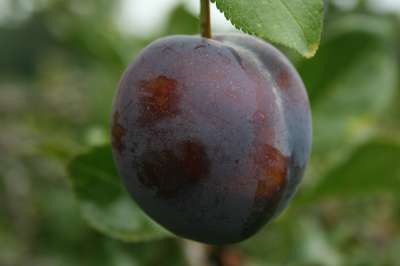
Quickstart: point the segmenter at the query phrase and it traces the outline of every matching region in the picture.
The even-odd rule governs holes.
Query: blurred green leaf
[[[166,27],[165,35],[187,34],[189,35],[194,34],[198,34],[199,30],[199,19],[191,13],[182,5],[179,5],[171,12],[169,20]]]
[[[36,72],[38,63],[48,50],[58,48],[54,40],[47,28],[42,18],[38,17],[32,17],[30,20],[20,25],[17,31],[16,29],[0,26],[0,76],[10,75],[23,79],[31,78]]]
[[[322,30],[323,18],[323,0],[280,0],[276,1],[270,0],[266,1],[260,0],[249,1],[237,0],[215,0],[217,6],[235,26],[243,31],[286,46],[295,50],[305,57],[309,58],[314,56],[319,46],[320,38]]]
[[[7,227],[6,227],[1,224],[0,225],[0,237],[2,241],[1,240],[0,247],[0,264],[5,265],[16,265],[16,264],[20,258],[20,255],[23,251],[24,243],[21,243],[16,236],[14,232],[10,232]]]
[[[333,20],[326,26],[325,30],[325,34],[329,36],[329,38],[338,35],[351,32],[362,32],[371,34],[384,40],[386,40],[389,38],[394,38],[396,33],[395,24],[394,26],[395,21],[389,17],[381,16],[376,16],[359,13],[355,13],[353,14],[341,14],[341,16]]]
[[[89,153],[78,156],[72,160],[68,167],[68,172],[75,192],[78,199],[83,216],[90,225],[105,234],[124,241],[129,241],[136,242],[162,238],[171,235],[146,216],[131,199],[122,186],[114,165],[110,146],[93,148]]]
[[[164,239],[164,240],[148,242],[124,244],[124,245],[115,241],[103,241],[107,243],[106,248],[106,253],[109,253],[110,261],[108,265],[122,266],[127,265],[150,266],[160,265],[165,266],[174,266],[187,265],[186,261],[179,242],[175,239]]]
[[[327,238],[327,234],[323,230],[320,224],[311,218],[299,215],[297,212],[296,217],[285,215],[263,229],[256,235],[248,240],[240,244],[244,251],[255,263],[250,265],[265,266],[273,266],[277,265],[292,266],[298,266],[321,265],[332,266],[341,265],[341,258],[339,253],[332,245]]]
[[[291,260],[292,255],[295,244],[292,230],[295,230],[295,228],[289,226],[289,223],[281,222],[275,222],[265,227],[253,237],[239,244],[246,254],[254,263],[253,265],[261,266],[284,265]]]
[[[295,236],[297,243],[297,251],[296,249],[297,260],[303,261],[303,265],[313,265],[336,266],[343,265],[341,256],[337,250],[333,246],[329,241],[327,237],[327,233],[322,230],[321,225],[314,220],[310,219],[304,219],[297,223],[298,227],[298,232]]]
[[[380,140],[374,140],[358,148],[350,158],[327,173],[321,180],[309,193],[305,195],[308,199],[313,199],[327,196],[354,197],[363,194],[368,194],[380,192],[391,192],[397,195],[400,184],[400,145],[395,143],[387,142]]]
[[[313,155],[312,159],[319,166],[323,162],[342,158],[344,154],[349,152],[359,144],[369,139],[378,127],[378,119],[384,112],[391,101],[397,85],[397,75],[398,67],[393,48],[390,44],[391,36],[382,37],[382,32],[387,32],[387,23],[382,20],[381,24],[375,22],[375,27],[381,26],[382,31],[378,34],[370,31],[361,30],[358,25],[347,26],[345,31],[333,29],[327,33],[327,38],[323,43],[317,56],[311,60],[305,61],[299,65],[300,72],[308,89],[312,105],[314,130]],[[363,20],[357,19],[359,23],[369,20],[367,16]]]

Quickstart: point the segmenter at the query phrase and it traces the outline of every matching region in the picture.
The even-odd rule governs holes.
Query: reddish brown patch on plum
[[[283,156],[281,152],[277,149],[269,145],[265,144],[258,147],[255,157],[255,163],[260,167],[261,171],[257,188],[256,198],[273,197],[275,193],[279,193],[285,185],[289,166],[287,157]]]
[[[281,70],[277,76],[277,77],[276,81],[279,88],[282,89],[288,88],[290,84],[290,73],[289,73],[285,70]]]
[[[193,179],[197,179],[201,177],[208,172],[206,170],[208,167],[208,163],[206,159],[206,154],[203,146],[191,141],[186,141],[180,144],[182,150],[183,156],[182,164],[184,167],[185,173]]]
[[[140,95],[140,102],[142,105],[142,112],[138,120],[139,123],[144,126],[154,123],[165,118],[174,116],[179,112],[178,107],[179,97],[177,91],[177,81],[162,75],[155,79],[141,82]]]
[[[166,198],[171,198],[181,191],[186,191],[187,187],[197,184],[198,182],[207,177],[209,170],[209,160],[203,145],[195,141],[187,140],[178,144],[174,150],[168,150],[149,152],[144,154],[139,173],[139,179],[144,186],[152,188],[156,190],[157,195]]]
[[[289,163],[289,159],[283,155],[279,150],[270,145],[264,144],[256,148],[256,150],[252,157],[257,168],[256,172],[257,184],[252,209],[243,227],[242,235],[247,236],[252,235],[262,225],[272,217],[273,217],[281,199],[284,193],[284,190],[286,186]]]
[[[112,137],[112,144],[113,148],[117,150],[120,154],[122,153],[125,147],[122,140],[123,138],[126,134],[126,130],[119,122],[120,115],[118,111],[116,111],[113,116],[112,129],[112,133],[111,131]]]

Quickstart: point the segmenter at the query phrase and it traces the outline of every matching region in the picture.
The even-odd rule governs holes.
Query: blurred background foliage
[[[118,1],[96,0],[1,0],[0,8],[0,266],[34,266],[75,265],[79,266],[182,265],[196,264],[196,252],[203,247],[173,237],[155,225],[139,212],[133,202],[124,200],[125,192],[119,187],[107,147],[109,116],[112,98],[119,78],[128,63],[148,43],[158,37],[171,34],[196,34],[199,20],[182,4],[173,8],[163,26],[150,36],[121,31],[116,22]],[[383,11],[367,1],[326,1],[325,28],[320,49],[316,57],[307,61],[285,50],[296,64],[309,90],[314,115],[314,145],[311,163],[302,185],[290,208],[253,238],[230,248],[226,260],[233,265],[286,265],[334,266],[339,265],[385,266],[400,265],[400,89],[399,85],[400,43],[400,13],[395,10]],[[104,184],[93,173],[93,168],[104,173]],[[111,182],[117,186],[105,189]],[[93,146],[106,146],[92,150]]]

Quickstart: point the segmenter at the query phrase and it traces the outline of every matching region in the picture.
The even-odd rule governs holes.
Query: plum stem
[[[208,249],[208,255],[209,261],[211,265],[220,266],[242,266],[244,263],[244,259],[239,249],[236,248],[232,246],[231,247],[225,246],[209,246]]]
[[[211,29],[211,25],[210,6],[210,1],[208,0],[200,0],[200,13],[201,31],[202,37],[211,39],[212,38]]]
[[[246,264],[245,259],[242,254],[241,250],[236,247],[232,246],[214,246],[202,244],[192,241],[184,240],[182,241],[183,249],[187,259],[188,265],[193,266],[242,266]]]

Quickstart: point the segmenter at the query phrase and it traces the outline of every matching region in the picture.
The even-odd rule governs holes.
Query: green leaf
[[[314,136],[312,161],[321,169],[324,163],[330,164],[342,159],[356,147],[374,136],[375,132],[379,127],[379,117],[385,116],[387,107],[391,101],[397,86],[397,64],[394,50],[390,45],[390,34],[382,37],[383,32],[390,32],[385,21],[374,21],[374,27],[381,30],[368,31],[361,28],[358,24],[354,24],[341,31],[337,28],[327,28],[327,38],[322,44],[318,55],[314,58],[303,62],[298,68],[309,92],[313,112]],[[369,21],[368,17],[353,20],[345,19],[362,24]]]
[[[250,1],[236,0],[216,0],[216,5],[225,15],[228,20],[230,20],[235,27],[246,32],[276,43],[284,45],[295,50],[306,58],[310,58],[314,56],[319,46],[323,23],[323,0],[254,0]]]
[[[93,227],[103,233],[112,237],[125,241],[129,241],[136,242],[162,238],[171,235],[156,224],[141,211],[123,188],[115,168],[112,156],[111,147],[108,145],[94,148],[88,153],[75,157],[68,166],[68,171],[73,188],[79,202],[82,214],[86,221]]]
[[[282,215],[277,221],[270,224],[265,227],[253,237],[241,243],[240,246],[246,255],[254,261],[254,265],[264,266],[283,265],[291,266],[328,265],[336,266],[337,265],[342,265],[340,255],[327,237],[326,233],[314,219],[307,216],[305,212],[299,213],[288,215],[288,213]]]
[[[179,5],[171,12],[170,17],[166,25],[166,29],[164,35],[189,34],[187,35],[197,34],[199,30],[199,19],[191,13],[182,5]]]
[[[244,241],[239,244],[247,256],[256,262],[254,265],[287,265],[283,263],[292,259],[294,246],[298,243],[294,243],[294,237],[293,230],[295,230],[297,234],[299,232],[294,228],[293,223],[289,223],[281,220],[281,216],[277,221],[267,225],[255,235],[249,239]]]
[[[297,230],[297,234],[294,235],[296,239],[297,245],[297,261],[303,261],[304,265],[319,265],[334,266],[343,265],[343,260],[337,248],[333,246],[331,242],[329,241],[327,233],[315,219],[311,218],[304,218],[299,220],[296,225]]]
[[[382,192],[391,192],[397,195],[400,184],[400,144],[388,142],[381,140],[374,140],[357,149],[350,159],[339,165],[327,173],[307,196],[309,198],[323,197],[331,195],[344,197],[352,197],[364,194],[368,194]]]

